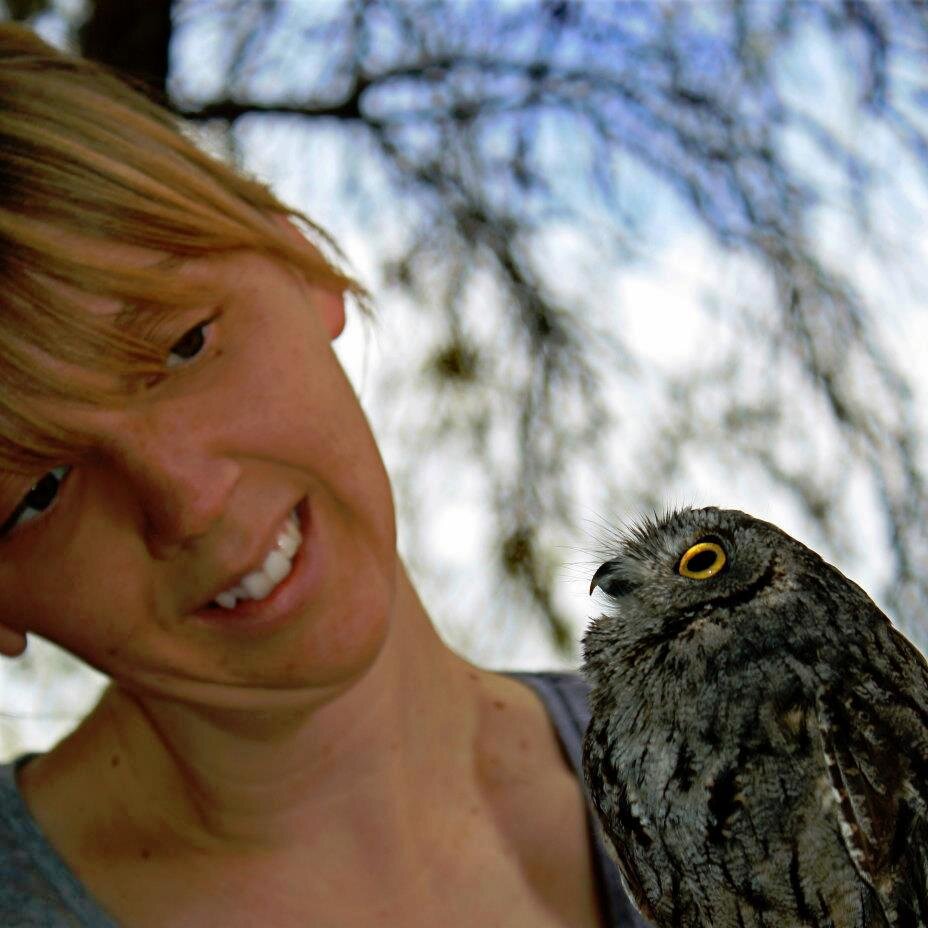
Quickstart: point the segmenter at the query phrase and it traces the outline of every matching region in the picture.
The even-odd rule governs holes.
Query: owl
[[[583,640],[584,673],[591,685],[591,718],[583,743],[584,773],[606,842],[641,913],[660,928],[907,928],[928,925],[928,663],[854,582],[777,527],[736,510],[686,509],[647,521],[624,534],[612,559],[598,568],[591,583],[609,598],[608,612],[592,622]]]

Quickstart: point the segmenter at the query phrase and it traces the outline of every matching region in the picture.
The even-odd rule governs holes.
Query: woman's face
[[[9,530],[0,543],[0,624],[43,635],[130,687],[211,705],[248,704],[256,692],[343,684],[368,667],[383,641],[393,603],[396,565],[394,515],[387,477],[366,420],[330,344],[344,325],[342,294],[314,287],[285,265],[250,251],[194,260],[173,271],[215,285],[216,301],[187,310],[165,322],[166,376],[115,410],[74,406],[67,419],[92,435],[93,455],[70,467],[66,460],[49,475],[0,480],[0,520]],[[101,302],[93,311],[113,311]]]

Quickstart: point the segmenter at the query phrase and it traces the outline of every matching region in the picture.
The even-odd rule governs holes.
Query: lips
[[[274,545],[266,555],[260,567],[245,574],[237,583],[217,594],[212,604],[227,610],[233,610],[239,601],[262,600],[268,597],[291,572],[293,560],[303,540],[299,525],[299,516],[294,508],[278,530]]]
[[[246,567],[226,573],[222,589],[215,588],[211,599],[190,613],[191,617],[223,632],[254,633],[264,634],[289,621],[302,610],[315,593],[323,573],[323,552],[319,544],[317,520],[305,496],[278,524],[277,529],[263,536],[270,539],[266,553],[253,555]],[[253,598],[243,586],[248,575],[265,573],[269,555],[275,550],[280,551],[288,562],[287,573],[278,581],[271,580],[267,593],[261,598]],[[284,542],[283,550],[278,546],[283,534],[294,534],[295,527],[299,545],[290,557],[284,553],[291,542]],[[227,592],[236,596],[232,608],[220,605],[217,599]],[[239,598],[238,592],[245,592],[249,598]],[[294,528],[286,527],[289,522],[294,522]],[[253,588],[259,594],[265,590]]]

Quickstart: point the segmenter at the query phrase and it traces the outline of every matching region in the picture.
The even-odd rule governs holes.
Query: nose
[[[170,417],[154,414],[121,415],[117,428],[111,429],[107,449],[119,478],[126,483],[142,514],[142,525],[146,546],[155,559],[168,559],[210,530],[223,516],[240,475],[240,465],[234,459],[218,450],[217,430],[186,416]]]

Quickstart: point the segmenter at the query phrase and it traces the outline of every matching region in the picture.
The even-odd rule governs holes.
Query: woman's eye
[[[202,351],[206,343],[206,330],[213,320],[209,320],[198,324],[189,330],[171,347],[166,363],[169,368],[179,366],[197,357]]]
[[[22,499],[0,528],[0,537],[4,537],[23,525],[37,518],[54,504],[62,484],[71,470],[71,466],[61,466],[51,470],[40,478]]]

